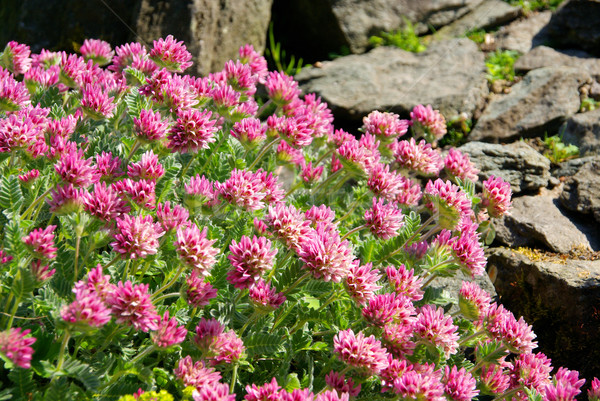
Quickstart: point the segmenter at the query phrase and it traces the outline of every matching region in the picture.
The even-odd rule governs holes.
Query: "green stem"
[[[327,186],[330,183],[345,172],[343,168],[331,174],[322,182],[316,187],[315,187],[313,191],[313,195],[315,195],[319,193],[322,188]]]
[[[185,177],[185,175],[187,171],[195,159],[195,157],[191,157],[189,161],[184,167],[182,170],[181,174],[181,178]]]
[[[304,274],[297,280],[292,285],[282,292],[284,296],[285,295],[286,295],[294,289],[303,281],[310,276],[311,272],[307,272]]]
[[[363,225],[356,227],[349,231],[344,235],[341,237],[340,241],[343,241],[351,235],[367,227],[364,225]]]
[[[108,347],[115,336],[116,336],[124,331],[125,331],[129,328],[127,327],[118,327],[117,325],[110,335],[108,335],[102,345],[94,352],[95,354],[101,352]]]
[[[459,341],[459,345],[461,346],[465,344],[469,341],[473,339],[482,335],[486,334],[486,332],[485,330],[481,330]]]
[[[314,164],[315,167],[319,165],[325,158],[332,154],[334,150],[332,149],[330,149],[321,156]]]
[[[159,303],[158,302],[171,297],[179,296],[182,294],[179,292],[176,292],[172,293],[164,294],[153,300],[153,303],[155,304]]]
[[[261,115],[266,109],[266,108],[272,104],[272,99],[269,99],[268,101],[263,104],[257,112],[256,115],[257,117],[261,116]]]
[[[435,220],[435,216],[431,216],[428,220],[417,229],[403,244],[395,250],[391,252],[376,262],[378,263],[376,264],[380,264],[391,257],[392,257],[401,252],[407,244],[410,244],[423,229],[430,224]]]
[[[152,296],[152,300],[156,299],[155,297],[169,288],[177,281],[183,272],[187,265],[181,264],[179,268],[171,280],[162,287],[157,290]]]
[[[65,331],[61,343],[61,347],[59,353],[56,369],[57,373],[61,369],[64,362],[65,354],[65,352],[68,346],[68,342],[70,338],[70,333],[67,331]]]
[[[111,266],[118,260],[121,258],[121,255],[117,254],[109,263],[104,266],[103,267],[103,271],[107,271],[107,269]]]
[[[421,285],[421,289],[423,289],[427,287],[434,279],[438,277],[435,273],[432,273],[431,275],[425,283]]]
[[[524,390],[524,386],[521,385],[521,386],[515,388],[503,394],[499,395],[492,400],[493,401],[499,401],[505,399],[511,399],[513,395],[514,395],[520,391]]]
[[[129,270],[131,263],[131,259],[127,259],[126,264],[124,268],[123,274],[122,277],[122,281],[126,281],[129,274]]]
[[[247,169],[248,170],[252,170],[252,168],[256,166],[271,147],[273,145],[281,140],[281,139],[279,136],[270,142],[264,145],[253,162]]]
[[[203,174],[206,168],[218,150],[227,139],[229,135],[226,131],[227,130],[223,130],[223,134],[220,140],[216,146],[208,157],[204,164],[202,166],[200,170],[199,175]]]
[[[273,277],[276,270],[276,268],[280,268],[284,266],[288,259],[292,256],[293,252],[292,250],[289,250],[283,257],[280,261],[277,262],[276,267],[273,267],[270,272],[268,276],[266,281],[269,282],[271,281]]]
[[[234,393],[236,383],[237,379],[238,368],[238,364],[237,361],[234,365],[233,369],[231,382],[230,385],[229,393],[232,394]]]
[[[19,306],[21,299],[21,297],[17,297],[10,313],[10,315],[7,326],[7,329],[10,329],[12,326],[13,321]]]
[[[254,312],[248,319],[238,334],[238,338],[239,336],[241,339],[242,334],[243,334],[250,324],[257,320],[262,314],[260,311],[256,310]]]
[[[288,192],[286,193],[284,197],[286,198],[292,194],[299,188],[303,185],[302,181],[299,181],[299,182],[292,186]]]
[[[336,220],[333,224],[337,224],[343,221],[349,217],[363,200],[363,197],[358,197],[350,206],[348,212],[343,216]]]
[[[11,153],[10,159],[8,165],[8,169],[10,170],[14,164],[15,159],[16,151],[14,148]]]
[[[140,147],[141,143],[139,140],[139,139],[136,138],[136,140],[133,145],[126,159],[126,164],[128,164],[135,152]]]
[[[153,344],[147,347],[141,352],[133,359],[130,361],[133,365],[134,364],[138,362],[146,356],[148,355],[156,349],[156,346]]]
[[[41,201],[45,199],[46,196],[50,193],[53,188],[52,187],[48,188],[45,192],[32,202],[32,204],[25,211],[22,215],[22,220],[24,220],[30,215],[33,210]]]
[[[77,225],[75,229],[76,237],[75,251],[74,262],[74,281],[75,283],[78,279],[78,262],[80,250],[80,246],[81,238],[83,230],[83,226],[79,225]]]

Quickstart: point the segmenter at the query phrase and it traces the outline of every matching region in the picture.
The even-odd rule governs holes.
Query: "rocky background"
[[[494,174],[510,182],[515,193],[512,214],[495,223],[497,237],[488,250],[488,277],[483,285],[518,316],[523,315],[537,333],[540,349],[556,364],[579,370],[586,377],[600,376],[600,116],[600,108],[582,113],[582,101],[600,98],[600,0],[572,0],[563,2],[556,11],[527,12],[502,0],[186,0],[10,0],[0,5],[0,46],[12,39],[31,45],[33,51],[47,49],[72,51],[86,38],[101,38],[114,46],[135,40],[151,45],[153,40],[171,34],[185,42],[195,58],[194,73],[200,75],[221,69],[225,61],[235,56],[240,45],[250,42],[261,52],[267,45],[269,23],[273,20],[273,33],[284,49],[314,65],[296,74],[304,92],[316,92],[331,106],[337,125],[354,129],[361,125],[362,118],[374,109],[395,112],[406,118],[414,104],[429,104],[441,110],[448,120],[456,120],[472,127],[460,149],[468,154],[481,170],[480,181]],[[392,47],[369,48],[369,36],[403,27],[408,21],[431,42],[424,53],[411,53]],[[514,66],[518,75],[515,82],[487,82],[485,54],[498,49],[516,51],[521,55]],[[580,147],[580,157],[554,164],[542,154],[541,138],[561,133],[564,141]],[[488,30],[484,43],[478,45],[464,36],[475,29]],[[335,54],[349,54],[328,61]]]

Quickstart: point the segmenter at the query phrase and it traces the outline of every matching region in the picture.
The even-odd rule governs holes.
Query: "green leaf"
[[[100,386],[100,379],[95,371],[88,365],[75,359],[68,358],[63,366],[63,370],[66,372],[68,376],[78,380],[89,390],[93,390]]]
[[[11,287],[11,290],[17,299],[22,299],[31,293],[32,293],[35,288],[36,280],[30,270],[25,269],[21,269],[17,275],[16,275]]]
[[[284,387],[286,391],[290,392],[296,389],[297,389],[301,388],[301,384],[297,374],[295,373],[289,373],[285,381]]]
[[[66,377],[60,377],[53,381],[52,381],[50,385],[46,391],[43,400],[46,401],[67,401],[72,399],[71,395],[69,392],[69,385],[68,381]]]
[[[33,371],[29,369],[15,368],[7,374],[12,383],[14,383],[13,392],[14,400],[29,400],[34,391],[35,387],[33,380]]]
[[[282,337],[279,335],[264,333],[256,333],[245,339],[244,342],[248,355],[252,357],[260,355],[271,355],[280,352],[284,352],[285,350]]]
[[[126,95],[123,100],[127,106],[127,113],[131,119],[140,117],[140,114],[143,109],[150,109],[150,103],[148,99],[144,96],[140,94],[137,88],[133,88],[131,92]],[[132,72],[132,75],[139,71],[132,69],[127,68],[128,72]],[[145,82],[145,78],[140,82]]]
[[[4,209],[9,209],[18,212],[22,204],[23,200],[23,195],[18,178],[13,175],[9,176],[3,176],[0,191],[0,206]]]

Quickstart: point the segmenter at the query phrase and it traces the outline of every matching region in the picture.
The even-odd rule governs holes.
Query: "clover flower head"
[[[266,126],[263,126],[260,120],[254,117],[243,118],[241,121],[235,123],[231,131],[231,135],[238,140],[247,148],[254,148],[257,144],[266,139]]]
[[[214,104],[215,104],[222,114],[224,109],[231,109],[240,104],[241,98],[240,93],[235,90],[232,86],[225,83],[217,84],[212,90],[210,94]]]
[[[212,112],[208,110],[202,111],[195,109],[183,109],[178,112],[176,124],[170,129],[168,137],[169,141],[168,146],[173,152],[188,153],[196,153],[202,149],[208,149],[209,143],[215,142],[214,134],[220,129],[216,120],[212,119]]]
[[[133,179],[157,180],[164,175],[165,170],[158,160],[158,156],[154,154],[152,150],[149,150],[142,155],[139,162],[133,163],[128,166],[128,176]]]
[[[532,388],[541,393],[542,393],[547,385],[551,384],[551,378],[550,374],[552,368],[550,359],[543,353],[528,353],[519,354],[513,362],[513,365],[510,371],[511,375],[511,386],[514,387],[521,385]],[[522,391],[516,394],[517,396],[525,394]]]
[[[227,83],[235,90],[243,93],[248,96],[252,96],[256,91],[257,76],[254,74],[251,66],[238,61],[229,60],[225,64],[223,71]]]
[[[192,397],[194,401],[235,401],[236,397],[236,394],[230,394],[229,389],[230,388],[229,384],[222,383],[218,382],[214,382],[197,388],[197,389],[192,392]]]
[[[106,297],[106,303],[111,309],[112,314],[116,317],[116,322],[120,324],[124,323],[144,332],[148,332],[152,330],[157,330],[160,317],[157,313],[155,307],[152,303],[148,290],[148,284],[133,284],[130,280],[124,283],[120,281]]]
[[[99,219],[106,222],[109,222],[125,214],[129,213],[130,209],[126,201],[122,199],[118,191],[111,186],[107,186],[105,182],[94,184],[94,192],[84,198],[84,205],[87,212]]]
[[[31,366],[31,361],[34,350],[31,346],[36,340],[36,338],[30,337],[25,337],[30,333],[30,329],[23,330],[20,328],[10,328],[0,333],[0,352],[13,362],[17,366],[28,370]]]
[[[380,372],[379,376],[382,382],[382,392],[387,392],[393,389],[393,384],[395,379],[403,375],[404,373],[413,369],[413,366],[409,364],[408,360],[404,358],[398,359],[394,358],[393,354],[388,354],[388,362],[386,367]]]
[[[405,120],[401,120],[397,114],[388,112],[372,111],[370,114],[363,118],[363,127],[364,132],[380,137],[401,137],[407,133],[409,126],[409,121]]]
[[[155,195],[156,182],[152,180],[141,179],[136,182],[128,178],[127,179],[123,179],[112,184],[112,188],[117,191],[120,195],[124,195],[135,204],[145,209],[154,209],[156,205],[156,193]]]
[[[444,386],[441,380],[441,374],[439,370],[433,371],[433,365],[424,365],[418,369],[407,370],[403,375],[397,377],[393,382],[393,389],[394,393],[399,395],[402,399],[409,400],[420,400],[445,401],[444,392]]]
[[[57,249],[54,243],[54,231],[57,227],[54,225],[50,225],[45,228],[39,228],[35,229],[22,239],[24,243],[30,250],[35,257],[49,259],[54,259],[57,255]]]
[[[478,276],[482,276],[485,272],[485,266],[487,262],[484,252],[479,240],[481,235],[477,231],[477,224],[468,221],[460,228],[460,234],[452,238],[451,245],[453,253],[455,256],[458,263],[464,271],[473,277]]]
[[[577,371],[572,371],[563,367],[560,367],[552,380],[551,384],[546,385],[545,390],[545,398],[549,401],[574,401],[576,396],[581,393],[580,387],[585,383],[585,379],[579,379],[579,375]]]
[[[463,281],[459,293],[459,300],[458,304],[462,314],[469,319],[481,320],[486,314],[491,302],[491,296],[485,291],[479,287],[475,282]]]
[[[477,381],[464,367],[459,370],[454,366],[450,369],[447,365],[444,368],[444,375],[442,380],[445,388],[444,391],[453,401],[470,401],[480,393],[476,388]]]
[[[533,349],[537,347],[537,342],[533,341],[536,337],[531,326],[526,323],[522,317],[518,321],[515,317],[512,312],[508,311],[501,305],[493,303],[488,308],[484,321],[487,332],[495,339],[502,342],[510,351],[517,353],[530,353]]]
[[[116,220],[117,229],[114,235],[114,241],[110,244],[116,252],[121,254],[123,257],[132,259],[143,258],[157,253],[159,245],[158,239],[165,234],[160,224],[154,222],[152,216],[132,216],[125,214],[121,217],[117,217]]]
[[[273,71],[268,73],[265,84],[269,98],[271,98],[275,104],[282,106],[291,102],[295,98],[299,96],[301,92],[296,81],[295,81],[293,77],[289,76],[282,72],[277,71]]]
[[[591,382],[591,386],[588,391],[588,397],[589,401],[596,401],[600,400],[600,381],[599,379],[595,377]]]
[[[79,149],[79,150],[70,152],[63,154],[55,165],[55,170],[64,182],[73,184],[75,186],[84,188],[99,181],[100,177],[100,173],[97,168],[98,167],[92,165],[93,160],[91,158],[87,159],[84,158],[83,150]]]
[[[359,261],[355,260],[352,264],[346,277],[345,282],[348,293],[355,302],[362,306],[366,304],[366,302],[374,296],[375,292],[383,287],[377,283],[381,277],[377,269],[373,268],[372,263],[368,263],[364,265],[360,265]]]
[[[87,196],[86,191],[80,188],[75,188],[72,183],[67,183],[64,185],[58,185],[50,191],[50,198],[46,200],[46,201],[50,207],[50,212],[59,215],[64,215],[81,210],[83,207]]]
[[[216,365],[220,363],[230,364],[239,360],[242,356],[245,350],[243,342],[232,329],[228,331],[220,334],[216,338],[211,347],[211,354],[214,355],[210,360],[211,365]]]
[[[301,166],[301,173],[300,175],[302,179],[306,184],[311,185],[318,181],[323,173],[324,167],[322,166],[317,166],[313,167],[312,162],[309,161],[308,163],[303,163]]]
[[[84,58],[84,59],[93,61],[97,64],[102,66],[107,64],[112,61],[114,56],[114,52],[111,47],[110,44],[104,41],[96,39],[85,39],[82,46],[80,47],[79,51]]]
[[[459,150],[455,148],[450,148],[444,160],[444,166],[445,170],[450,176],[464,180],[468,179],[474,182],[478,180],[478,175],[479,171],[471,161],[468,154],[463,153]]]
[[[11,74],[0,66],[0,110],[9,111],[18,111],[30,105],[30,97],[29,92],[24,82],[16,81]]]
[[[275,377],[273,377],[271,381],[272,382],[268,382],[261,386],[257,386],[254,384],[246,386],[246,391],[247,393],[243,400],[250,401],[258,401],[274,399],[279,399],[282,388],[279,386]]]
[[[173,372],[177,378],[178,378],[183,382],[184,386],[191,386],[199,389],[211,384],[218,383],[221,378],[221,374],[212,367],[207,367],[203,361],[194,362],[189,355],[179,360],[176,367]]]
[[[431,211],[438,214],[438,223],[442,228],[449,229],[455,229],[461,221],[465,219],[471,219],[474,215],[471,207],[472,203],[465,193],[461,191],[459,187],[453,184],[449,181],[444,181],[438,178],[434,181],[429,181],[426,185],[424,196],[426,201],[426,205]]]
[[[76,286],[74,290],[76,297],[72,303],[64,307],[61,312],[61,318],[66,322],[70,323],[79,327],[86,326],[97,328],[102,327],[111,320],[111,310],[105,304],[103,300],[97,293],[88,287]]]
[[[422,140],[417,144],[414,138],[410,138],[410,140],[394,141],[389,146],[393,153],[396,162],[399,168],[413,171],[425,176],[437,176],[444,165],[441,154],[428,143]]]
[[[160,348],[167,348],[173,345],[182,343],[184,341],[187,334],[187,329],[183,326],[179,326],[176,319],[168,317],[170,312],[166,311],[162,319],[158,323],[158,328],[150,334],[153,343]]]
[[[208,305],[211,299],[215,298],[217,295],[217,289],[215,288],[194,270],[186,279],[186,295],[188,304],[189,304],[195,307],[200,307]]]
[[[402,324],[387,324],[383,329],[382,338],[385,346],[392,355],[399,358],[403,358],[407,355],[411,355],[416,347],[416,345],[413,339],[413,322],[409,322],[408,324],[400,323]]]
[[[375,237],[385,240],[392,238],[398,235],[400,230],[404,224],[404,215],[395,203],[385,203],[385,199],[377,199],[375,196],[372,201],[372,208],[366,210],[364,215],[365,225]]]
[[[256,77],[257,82],[264,84],[266,81],[266,77],[268,73],[268,68],[266,59],[258,52],[254,48],[251,44],[247,44],[239,48],[238,52],[239,56],[241,62],[250,66],[252,72]]]
[[[394,171],[390,171],[389,165],[381,163],[377,163],[370,169],[367,181],[367,186],[375,196],[380,197],[389,201],[393,201],[399,195],[403,192],[404,181],[408,179]]]
[[[421,105],[417,105],[413,109],[410,114],[413,130],[424,134],[428,137],[430,142],[441,139],[447,132],[446,121],[445,119],[438,110],[434,110],[430,105],[425,106]]]
[[[301,241],[308,236],[311,231],[310,226],[311,222],[305,218],[303,213],[292,205],[288,205],[280,203],[273,206],[269,206],[265,220],[267,226],[275,237],[279,239],[288,247],[296,251],[300,250]]]
[[[376,295],[369,300],[367,305],[362,310],[362,317],[370,324],[382,328],[387,325],[392,323],[397,324],[409,325],[413,323],[416,310],[411,300],[407,297],[393,293],[385,293]]]
[[[231,261],[232,268],[227,275],[227,279],[235,288],[244,289],[251,287],[266,271],[272,269],[275,256],[279,250],[271,246],[271,241],[264,237],[248,237],[243,235],[238,243],[234,239],[229,247],[230,253],[227,257]]]
[[[332,389],[337,391],[339,394],[346,393],[351,397],[356,397],[360,392],[361,388],[361,384],[355,385],[354,381],[350,377],[346,378],[345,375],[334,371],[332,371],[325,376],[325,382],[328,387]]]
[[[507,214],[510,209],[512,204],[511,199],[512,193],[510,184],[499,177],[489,176],[491,177],[483,182],[482,205],[486,207],[490,216],[493,217],[498,218],[505,214]]]
[[[504,393],[510,386],[510,382],[511,378],[509,374],[505,373],[501,366],[492,364],[487,366],[482,366],[480,376],[480,389],[482,394],[491,395]]]
[[[30,268],[33,276],[38,283],[42,283],[48,280],[53,276],[57,269],[50,269],[50,266],[48,264],[44,264],[41,260],[36,260],[31,263]]]
[[[158,220],[165,231],[170,231],[174,230],[179,227],[189,224],[189,211],[182,206],[174,204],[172,208],[169,200],[164,203],[158,203],[156,213]]]
[[[111,182],[125,174],[121,168],[121,161],[119,157],[113,157],[112,152],[104,152],[96,154],[96,167],[101,176],[101,180]]]
[[[388,363],[388,354],[379,341],[372,335],[367,337],[361,332],[355,335],[351,329],[338,332],[333,338],[334,351],[341,361],[363,373],[369,375],[377,374],[387,367]]]
[[[303,269],[307,270],[312,274],[314,278],[329,281],[339,282],[347,276],[354,260],[350,243],[346,240],[342,241],[336,229],[328,224],[319,224],[312,234],[302,240],[298,254],[301,260],[304,264]]]
[[[212,247],[216,240],[207,240],[207,227],[201,231],[194,223],[187,226],[178,228],[176,232],[176,240],[174,244],[177,250],[179,257],[183,263],[191,267],[202,276],[208,276],[211,269],[216,262],[216,256],[220,249]]]
[[[403,263],[397,268],[393,266],[388,266],[385,271],[389,282],[391,286],[398,295],[403,295],[414,301],[418,301],[423,298],[424,292],[421,287],[423,279],[414,275],[414,269],[407,269]]]
[[[259,174],[253,172],[248,170],[244,170],[234,169],[231,173],[231,177],[221,184],[217,184],[217,190],[220,196],[228,202],[236,206],[252,211],[264,208],[264,200],[267,195],[265,186]]]
[[[453,324],[452,317],[445,315],[442,308],[436,308],[431,305],[424,305],[418,313],[415,325],[415,332],[418,338],[435,346],[443,349],[446,358],[457,352],[459,335],[457,333],[458,327]]]
[[[292,163],[298,165],[305,161],[304,155],[303,155],[302,151],[291,146],[285,141],[281,141],[278,146],[276,151],[277,153],[277,157],[278,161],[285,163]]]
[[[283,293],[278,293],[276,288],[271,286],[270,283],[265,282],[263,279],[258,279],[249,289],[249,299],[256,308],[265,310],[269,312],[278,308],[287,300]]]
[[[125,68],[130,65],[135,61],[138,61],[147,59],[147,51],[144,45],[136,42],[133,42],[118,46],[115,49],[115,55],[113,56],[111,65],[107,66],[108,70],[115,72],[121,72]]]
[[[151,142],[160,140],[166,136],[170,126],[169,121],[163,120],[159,111],[154,112],[151,110],[141,109],[139,118],[135,117],[133,119],[134,124],[133,131],[140,140],[144,142]]]
[[[172,35],[168,35],[165,39],[161,38],[153,42],[153,47],[149,53],[149,58],[159,65],[173,72],[182,72],[193,64],[191,61],[192,57],[191,53],[187,51],[185,44],[181,41],[177,41]]]
[[[312,138],[328,137],[334,133],[333,123],[333,116],[331,111],[327,106],[327,104],[314,94],[307,94],[304,99],[296,98],[292,100],[289,104],[283,106],[284,113],[286,116],[298,118],[306,124],[307,129],[311,131]]]
[[[32,60],[30,57],[30,47],[24,44],[21,44],[15,41],[9,41],[4,50],[0,55],[0,65],[12,72],[15,76],[26,73],[31,68]]]

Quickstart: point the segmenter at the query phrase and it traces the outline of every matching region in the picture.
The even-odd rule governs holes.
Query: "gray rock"
[[[456,39],[436,43],[423,53],[415,54],[391,47],[377,48],[363,55],[353,55],[322,63],[322,68],[304,68],[296,77],[304,93],[315,92],[327,102],[337,119],[360,122],[363,116],[376,109],[395,112],[407,116],[410,110],[417,104],[429,104],[438,109],[448,118],[464,112],[470,117],[483,101],[487,91],[483,55],[472,41],[465,39]]]
[[[600,154],[600,109],[595,110],[584,113],[577,114],[567,120],[563,125],[560,130],[563,136],[563,141],[567,143],[573,144],[579,147],[581,155]]]
[[[545,353],[552,361],[553,366],[565,366],[580,372],[580,377],[594,377],[600,370],[600,348],[597,341],[600,328],[600,319],[598,315],[598,307],[600,303],[600,260],[578,260],[555,258],[542,255],[533,256],[533,260],[521,253],[507,249],[495,248],[488,253],[488,268],[497,270],[497,276],[494,283],[502,304],[517,317],[523,316],[528,323],[532,325],[539,345],[534,351]]]
[[[600,19],[600,2],[596,0],[572,0],[564,3],[557,11],[552,18],[547,29],[551,39],[553,47],[562,48],[580,49],[588,52],[596,56],[600,56],[600,24],[597,23]]]
[[[470,139],[496,141],[517,139],[521,137],[532,137],[556,132],[564,120],[577,112],[580,106],[580,100],[579,87],[591,80],[589,73],[566,67],[546,67],[530,71],[520,83],[516,83],[509,94],[492,100],[482,114],[470,135]]]
[[[82,44],[84,39],[91,38],[101,39],[110,43],[112,47],[126,43],[132,39],[132,33],[129,27],[134,19],[137,0],[105,0],[103,3],[77,0],[26,0],[12,1],[1,1],[0,12],[2,22],[0,26],[0,45],[2,50],[7,42],[12,40],[29,45],[33,52],[40,52],[43,48],[53,50],[62,50],[74,53],[73,43]]]
[[[513,194],[517,194],[537,192],[541,188],[547,186],[550,175],[550,161],[530,146],[521,141],[505,145],[472,141],[460,147],[461,151],[469,154],[470,159],[480,170],[479,177],[480,181],[486,180],[492,175],[501,177],[511,185]]]
[[[574,175],[578,172],[581,167],[587,163],[594,161],[600,163],[600,156],[596,155],[591,156],[586,156],[572,159],[565,161],[561,163],[555,168],[551,172],[552,176],[563,179],[563,180]]]
[[[594,248],[598,248],[597,238],[598,233],[595,227],[587,227],[580,223],[576,223],[558,207],[557,193],[550,193],[539,196],[525,196],[512,199],[512,208],[509,214],[494,222],[494,226],[496,230],[496,238],[501,244],[513,247],[525,247],[541,248],[560,253],[567,253],[573,249],[584,249],[590,251]]]
[[[579,50],[569,50],[561,51],[545,46],[540,46],[534,48],[528,53],[516,60],[514,67],[517,73],[526,73],[534,69],[553,66],[563,66],[575,68],[588,72],[595,80],[600,79],[600,59],[594,58],[587,53]]]
[[[286,49],[289,53],[306,57],[314,55],[321,60],[327,58],[328,53],[337,52],[346,47],[351,53],[363,53],[369,46],[368,40],[370,36],[399,29],[405,26],[405,20],[409,20],[420,34],[427,32],[432,27],[436,29],[449,23],[465,14],[483,0],[300,0],[275,0],[273,9],[276,37],[285,39]]]
[[[464,16],[448,25],[445,26],[436,32],[436,37],[455,37],[462,36],[467,32],[474,29],[486,29],[493,28],[513,20],[521,14],[521,8],[509,5],[507,2],[499,0],[488,0],[481,3],[470,12]]]
[[[265,49],[267,32],[273,0],[238,0],[234,1],[202,0],[185,1],[181,0],[140,0],[140,10],[135,24],[139,37],[149,43],[156,39],[172,34],[179,40],[183,40],[193,56],[194,65],[187,72],[197,75],[205,75],[222,69],[226,61],[237,58],[239,48],[246,43],[252,44],[259,53]]]
[[[560,199],[562,205],[566,208],[570,210],[585,214],[589,214],[593,216],[596,222],[600,222],[600,161],[596,160],[583,165],[576,174],[566,180]]]
[[[495,41],[497,48],[507,50],[513,50],[524,54],[528,52],[534,47],[543,44],[546,40],[542,30],[549,22],[552,15],[552,11],[543,11],[545,12],[534,13],[522,19],[517,20],[500,28],[495,35]]]

